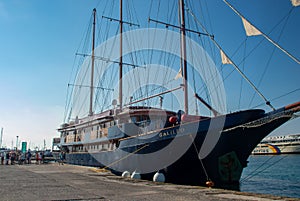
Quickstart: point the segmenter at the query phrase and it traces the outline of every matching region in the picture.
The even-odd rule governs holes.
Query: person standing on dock
[[[40,161],[44,164],[45,155],[44,152],[41,152],[41,160],[43,161]]]
[[[37,151],[35,154],[36,164],[39,164],[39,153]]]
[[[6,165],[10,164],[9,163],[9,160],[10,156],[8,151],[6,154]]]
[[[64,152],[60,152],[59,155],[59,164],[60,164],[64,165],[65,155],[65,153]]]
[[[16,154],[15,152],[11,152],[11,157],[10,155],[11,161],[11,165],[14,165],[15,164]]]
[[[1,165],[4,165],[4,152],[2,152],[1,155]]]
[[[29,165],[31,162],[31,153],[29,148],[27,155],[27,161]]]

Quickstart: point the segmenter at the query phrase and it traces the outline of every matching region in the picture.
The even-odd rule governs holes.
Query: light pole
[[[19,136],[16,136],[16,152],[18,149],[18,140]]]

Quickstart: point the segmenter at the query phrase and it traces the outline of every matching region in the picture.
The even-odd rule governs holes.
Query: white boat
[[[300,152],[300,134],[292,134],[294,135],[276,136],[270,136],[263,139],[257,146],[253,151],[252,153],[256,155],[273,154],[299,154]]]

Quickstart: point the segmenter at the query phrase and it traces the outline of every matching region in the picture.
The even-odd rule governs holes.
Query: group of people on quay
[[[1,161],[1,165],[12,165],[17,164],[21,165],[26,164],[31,164],[34,159],[36,164],[40,164],[45,162],[45,156],[43,151],[39,151],[31,152],[29,149],[27,152],[23,153],[19,151],[4,151],[0,153]]]

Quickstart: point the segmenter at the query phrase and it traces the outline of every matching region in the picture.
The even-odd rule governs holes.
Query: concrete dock
[[[27,165],[0,165],[0,200],[7,200],[11,201],[18,200],[80,200],[87,200],[92,201],[101,200],[152,200],[157,200],[161,201],[166,200],[221,200],[259,200],[263,201],[274,200],[300,200],[300,199],[277,197],[269,195],[264,195],[230,191],[226,190],[193,186],[186,186],[169,184],[155,183],[150,181],[134,180],[127,178],[123,178],[115,176],[108,172],[98,172],[96,168],[67,165],[60,165],[56,164],[45,164],[37,165],[33,164]]]

